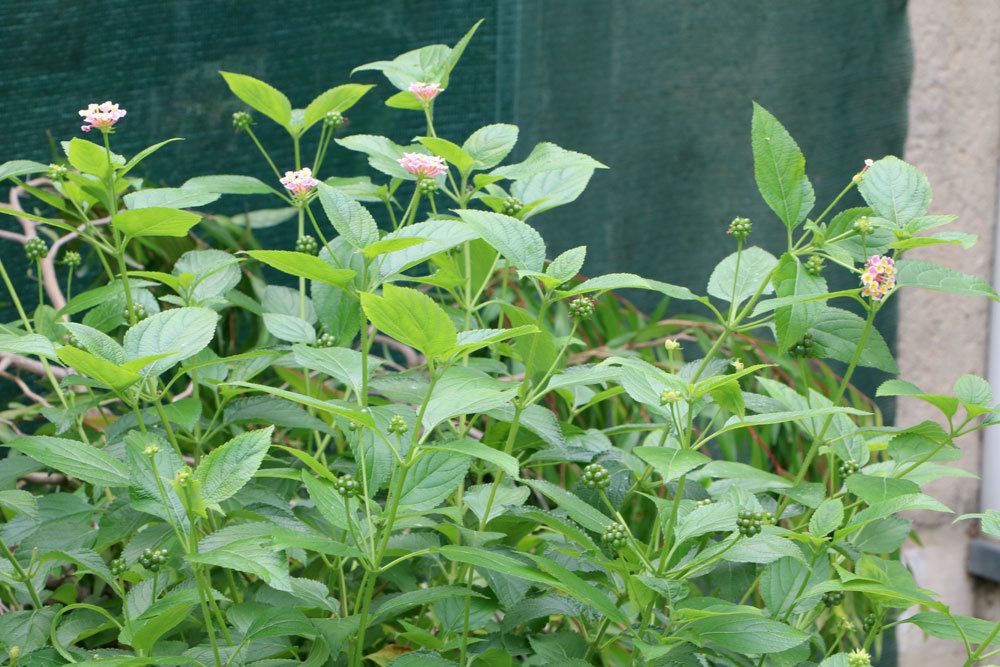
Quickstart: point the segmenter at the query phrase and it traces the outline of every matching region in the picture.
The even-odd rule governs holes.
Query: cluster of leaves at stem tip
[[[91,139],[71,138],[51,165],[16,159],[0,166],[12,190],[2,211],[24,232],[6,231],[0,273],[18,318],[0,326],[3,377],[22,395],[1,414],[7,456],[0,461],[0,646],[9,665],[427,665],[869,665],[889,628],[906,623],[965,646],[969,665],[999,652],[998,625],[957,614],[917,583],[898,555],[912,528],[904,510],[950,511],[921,488],[938,477],[963,476],[956,439],[1000,420],[989,385],[975,376],[958,377],[952,395],[930,394],[903,380],[887,379],[877,394],[927,402],[942,413],[940,420],[890,427],[850,381],[858,367],[897,372],[876,318],[899,290],[915,288],[997,299],[986,281],[903,255],[924,245],[974,243],[970,235],[940,230],[953,216],[929,215],[930,187],[919,170],[892,156],[862,165],[829,206],[817,208],[802,154],[788,132],[763,107],[753,106],[750,147],[759,191],[774,215],[729,225],[731,252],[697,290],[625,273],[580,277],[587,249],[576,247],[549,261],[539,225],[549,210],[575,201],[602,164],[587,155],[542,142],[512,162],[519,129],[504,122],[486,125],[466,138],[437,136],[433,119],[475,26],[455,46],[431,45],[354,70],[380,72],[396,90],[385,104],[426,121],[426,132],[407,145],[362,131],[366,119],[347,114],[374,86],[350,83],[331,88],[298,110],[280,90],[246,74],[221,73],[244,107],[234,114],[234,128],[272,176],[195,175],[178,187],[157,187],[134,172],[172,139],[127,158],[114,152],[116,136],[143,123],[110,102],[83,110]],[[784,225],[788,245],[778,256],[751,243],[754,227]],[[651,291],[664,305],[645,316],[612,291]],[[253,128],[272,121],[288,132],[283,147],[265,146]],[[9,274],[10,247],[20,241],[29,261],[27,279]],[[352,151],[368,157],[370,176],[339,173]],[[254,233],[265,228],[291,250],[261,248]],[[973,516],[987,533],[1000,534],[1000,512]],[[827,273],[851,287],[830,292]]]

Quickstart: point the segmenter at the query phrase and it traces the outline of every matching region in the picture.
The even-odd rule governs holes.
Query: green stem
[[[41,609],[43,605],[37,592],[35,589],[30,577],[16,558],[4,541],[0,537],[0,551],[11,564],[19,578],[29,591],[33,604],[36,609]]]
[[[246,131],[265,159],[279,180],[281,177],[281,173],[267,152],[264,148],[251,128],[247,127]]]

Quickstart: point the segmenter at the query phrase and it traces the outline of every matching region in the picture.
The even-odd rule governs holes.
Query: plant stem
[[[0,551],[11,564],[19,578],[29,591],[33,604],[36,609],[41,609],[43,605],[37,592],[35,589],[30,577],[16,558],[2,538],[0,538]]]

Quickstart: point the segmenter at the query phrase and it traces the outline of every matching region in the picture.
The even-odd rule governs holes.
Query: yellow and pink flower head
[[[877,301],[884,299],[894,288],[896,283],[896,270],[893,259],[888,256],[873,255],[866,262],[865,269],[860,276],[863,286],[862,295]]]

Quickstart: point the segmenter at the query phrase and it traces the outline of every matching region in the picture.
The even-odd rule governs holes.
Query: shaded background
[[[437,133],[459,143],[476,128],[495,121],[518,124],[522,134],[511,160],[522,159],[536,142],[546,140],[593,155],[611,168],[597,172],[581,199],[531,220],[549,243],[549,256],[581,243],[589,244],[586,274],[624,270],[702,290],[714,264],[733,249],[724,227],[738,214],[755,220],[754,240],[777,252],[783,247],[784,229],[758,196],[753,178],[749,136],[751,100],[758,100],[782,121],[803,149],[820,211],[868,158],[901,153],[906,134],[906,99],[912,68],[905,0],[857,0],[748,3],[741,0],[493,0],[348,0],[284,4],[261,0],[107,0],[84,3],[59,0],[13,1],[0,8],[0,39],[5,54],[0,69],[1,162],[15,157],[50,162],[56,141],[80,135],[76,111],[90,102],[113,99],[130,111],[114,138],[116,149],[129,154],[166,137],[186,137],[143,163],[141,175],[174,187],[195,174],[242,173],[273,179],[247,138],[232,131],[231,113],[242,108],[216,72],[221,69],[250,74],[277,86],[300,108],[322,90],[351,80],[379,84],[349,115],[349,133],[383,134],[402,144],[422,130],[421,114],[388,109],[381,102],[395,91],[377,72],[349,76],[352,67],[431,43],[453,44],[478,18],[486,18],[436,106]],[[281,130],[260,117],[257,130],[283,170],[291,165],[291,146]],[[363,156],[333,147],[325,175],[351,176],[370,173]],[[24,274],[22,249],[4,243],[0,250],[14,273]],[[273,247],[291,247],[293,236],[280,227],[260,234]],[[894,339],[895,310],[881,321],[886,339]],[[878,377],[859,374],[859,382],[870,389]]]

